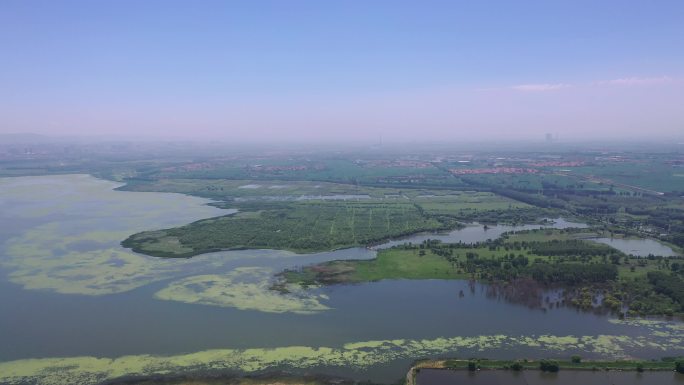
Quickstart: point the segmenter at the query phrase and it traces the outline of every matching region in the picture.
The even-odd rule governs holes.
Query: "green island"
[[[235,214],[198,221],[182,227],[134,234],[121,244],[135,251],[162,257],[186,257],[209,252],[229,249],[262,248],[288,250],[296,252],[308,252],[325,251],[371,244],[390,238],[425,231],[447,230],[458,226],[458,222],[425,214],[415,205],[408,203],[398,203],[378,204],[358,202],[322,202],[318,203],[274,203],[255,206],[239,205],[243,210]]]
[[[424,232],[444,231],[463,227],[463,221],[478,220],[490,223],[521,223],[538,220],[551,213],[492,193],[467,191],[453,192],[422,190],[405,191],[392,189],[358,188],[352,190],[333,184],[302,183],[280,188],[284,184],[228,183],[223,182],[207,186],[200,184],[198,190],[186,190],[187,183],[166,182],[145,188],[188,193],[225,200],[214,203],[217,207],[238,209],[238,213],[198,221],[181,227],[136,233],[123,241],[122,245],[141,253],[161,257],[187,257],[220,250],[241,249],[276,249],[307,253],[359,246],[368,246],[393,238]],[[235,200],[248,192],[262,189],[280,200],[249,199]],[[326,196],[310,196],[304,195],[316,190],[321,185],[325,192],[339,199],[325,199]],[[304,196],[303,200],[286,200],[294,196]],[[131,187],[139,190],[143,186],[138,184]]]
[[[371,260],[342,260],[325,262],[280,273],[283,282],[308,286],[367,282],[385,279],[470,279],[493,284],[512,299],[544,301],[540,293],[549,288],[564,288],[564,297],[557,302],[588,310],[601,307],[622,315],[672,315],[684,312],[684,280],[682,276],[682,259],[656,257],[640,258],[627,255],[609,246],[581,239],[588,236],[585,229],[539,229],[505,234],[499,239],[470,244],[460,243],[443,243],[433,240],[426,240],[419,244],[406,244],[379,251],[376,258]]]

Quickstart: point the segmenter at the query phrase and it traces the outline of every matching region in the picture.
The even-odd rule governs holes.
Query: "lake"
[[[409,242],[416,243],[421,243],[426,240],[430,239],[448,243],[456,243],[460,242],[467,243],[483,242],[489,239],[496,239],[506,232],[538,229],[545,228],[555,228],[559,229],[572,228],[587,228],[587,224],[569,221],[563,218],[557,218],[553,219],[546,219],[547,223],[541,224],[509,225],[491,225],[471,224],[461,229],[440,233],[422,233],[390,241],[374,247],[376,249],[388,248]]]
[[[415,358],[445,356],[506,358],[567,357],[577,353],[586,358],[657,358],[684,354],[684,323],[664,320],[618,320],[608,316],[560,308],[545,311],[517,305],[492,295],[486,286],[459,280],[392,280],[356,285],[341,285],[281,294],[269,289],[274,274],[284,269],[334,259],[374,258],[375,250],[356,248],[304,255],[274,250],[252,250],[217,252],[188,259],[161,259],[137,254],[120,247],[119,242],[134,232],[180,225],[195,220],[232,212],[208,206],[208,200],[176,194],[114,191],[118,184],[83,175],[0,178],[0,384],[25,382],[91,384],[118,376],[197,371],[255,372],[282,369],[296,372],[320,372],[355,378],[390,382],[402,377]],[[467,241],[498,237],[507,227],[470,226],[444,236]]]
[[[659,256],[674,256],[679,255],[669,247],[651,239],[638,239],[606,238],[593,238],[590,240],[601,243],[606,244],[621,251],[626,254],[641,257],[646,257],[650,255]]]

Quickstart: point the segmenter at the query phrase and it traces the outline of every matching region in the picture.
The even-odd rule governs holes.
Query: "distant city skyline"
[[[449,1],[375,1],[371,2],[271,1],[61,1],[9,0],[0,2],[0,134],[29,133],[57,136],[88,136],[281,142],[352,141],[382,142],[507,140],[562,141],[595,140],[684,140],[684,1],[463,2]]]

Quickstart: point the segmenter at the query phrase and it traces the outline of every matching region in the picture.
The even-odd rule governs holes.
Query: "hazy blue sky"
[[[268,140],[323,140],[395,138],[399,140],[427,139],[438,140],[507,138],[542,139],[545,132],[557,134],[561,139],[649,137],[684,138],[684,1],[467,1],[301,1],[297,0],[249,1],[1,0],[0,5],[0,133],[29,132],[56,134],[124,135]]]

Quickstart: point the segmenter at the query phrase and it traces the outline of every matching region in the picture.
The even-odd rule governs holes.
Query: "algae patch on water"
[[[626,358],[625,351],[636,347],[647,346],[658,349],[684,349],[680,342],[673,342],[669,337],[649,336],[628,337],[619,335],[577,336],[534,335],[522,336],[508,336],[500,335],[462,336],[417,340],[402,339],[370,341],[349,343],[339,347],[292,346],[273,348],[233,349],[219,349],[172,356],[136,355],[119,357],[114,359],[87,357],[29,359],[0,363],[0,382],[9,384],[35,383],[40,385],[69,384],[93,384],[123,376],[140,376],[173,373],[177,374],[198,370],[206,371],[225,370],[248,372],[281,369],[309,369],[319,367],[333,367],[363,369],[397,360],[411,360],[415,358],[448,354],[479,354],[486,351],[530,347],[552,354],[553,352],[567,354],[578,349],[605,359],[617,359]]]
[[[119,242],[132,233],[153,227],[178,224],[227,212],[207,205],[208,201],[176,194],[151,194],[122,192],[111,190],[118,185],[83,175],[53,177],[0,179],[0,189],[4,192],[1,207],[3,217],[18,223],[4,243],[4,256],[0,263],[11,281],[28,289],[48,290],[68,294],[100,295],[123,292],[178,275],[180,271],[187,271],[189,265],[197,268],[201,262],[175,261],[161,261],[133,253],[120,247]]]
[[[6,247],[8,258],[3,261],[2,266],[9,270],[9,279],[27,289],[36,289],[49,290],[65,294],[76,294],[97,295],[119,293],[134,289],[165,278],[170,278],[179,273],[181,266],[191,265],[182,261],[154,261],[149,258],[125,251],[115,246],[109,246],[110,242],[120,239],[122,232],[85,232],[77,236],[65,236],[52,224],[45,224],[27,231],[21,236],[9,240]],[[90,246],[88,250],[73,250],[84,245]]]
[[[272,270],[267,268],[251,267],[241,267],[222,275],[199,275],[173,282],[155,294],[158,299],[225,307],[232,307],[244,310],[256,310],[265,312],[280,313],[290,312],[302,314],[311,314],[330,309],[319,301],[325,297],[315,295],[309,290],[300,289],[292,290],[288,293],[280,293],[270,289],[271,285]]]
[[[156,227],[172,226],[194,220],[231,212],[206,205],[209,201],[177,194],[125,192],[111,190],[116,184],[82,175],[53,177],[0,179],[0,187],[3,191],[3,200],[0,204],[2,215],[19,224],[2,243],[3,256],[0,266],[7,274],[8,279],[26,289],[45,290],[66,294],[99,295],[123,293],[155,282],[193,274],[197,276],[173,283],[158,294],[158,298],[192,303],[276,312],[312,313],[327,309],[312,292],[293,288],[289,294],[284,295],[268,290],[268,274],[267,270],[241,269],[219,276],[217,272],[230,270],[232,258],[245,259],[255,257],[287,257],[296,255],[288,252],[255,250],[220,253],[200,256],[192,259],[163,259],[137,254],[121,247],[119,242],[134,232]]]

